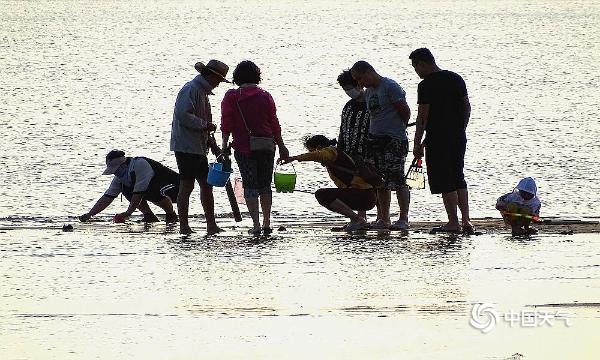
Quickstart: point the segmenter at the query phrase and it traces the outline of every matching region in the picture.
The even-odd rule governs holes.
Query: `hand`
[[[279,146],[279,158],[282,159],[286,159],[290,157],[289,155],[289,151],[288,151],[287,147],[283,146]],[[290,162],[289,160],[288,162]]]
[[[91,217],[92,216],[87,213],[85,214],[81,215],[77,218],[82,222],[85,222],[89,220]]]
[[[214,143],[210,146],[211,153],[215,156],[218,156],[222,154],[222,151],[220,147]]]
[[[420,159],[424,156],[423,144],[415,144],[413,148],[413,154],[415,158]]]
[[[296,159],[293,157],[289,157],[290,156],[283,158],[284,157],[280,157],[277,161],[277,164],[287,164],[294,161]]]
[[[123,223],[127,220],[129,216],[128,214],[124,212],[125,213],[120,213],[115,215],[113,219],[113,222],[116,223]]]
[[[231,154],[231,147],[227,145],[223,145],[222,149],[222,153],[224,157],[229,157]]]
[[[212,132],[216,131],[217,127],[214,123],[208,123],[206,127],[206,131],[211,132]]]

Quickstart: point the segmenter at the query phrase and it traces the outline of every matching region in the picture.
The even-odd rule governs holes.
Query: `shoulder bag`
[[[273,138],[269,137],[263,137],[253,136],[251,131],[246,122],[241,108],[239,102],[239,97],[235,100],[242,119],[246,128],[248,132],[250,143],[250,151],[266,151],[275,152],[275,144]],[[241,88],[240,90],[240,95],[241,97]]]

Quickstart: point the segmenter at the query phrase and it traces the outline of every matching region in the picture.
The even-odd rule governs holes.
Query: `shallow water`
[[[212,239],[199,236],[180,238],[175,229],[158,224],[147,227],[136,223],[120,226],[104,222],[76,226],[74,232],[65,233],[58,229],[4,230],[0,235],[1,253],[0,320],[3,336],[0,351],[4,358],[187,358],[199,356],[209,358],[305,358],[312,355],[322,358],[397,358],[400,353],[410,358],[476,358],[501,359],[518,352],[530,358],[591,358],[597,349],[597,327],[600,322],[599,237],[590,235],[542,236],[519,240],[503,234],[462,237],[387,234],[341,235],[329,232],[321,226],[305,227],[289,225],[286,231],[265,239],[242,236],[244,229],[238,228]],[[561,311],[569,314],[570,327],[555,319],[554,325],[524,328],[501,322],[487,335],[469,326],[470,311],[474,303],[493,303],[498,311]]]
[[[473,108],[465,169],[474,217],[495,216],[494,201],[524,176],[536,176],[542,201],[542,216],[599,217],[598,112],[600,77],[600,4],[595,1],[539,1],[371,2],[369,7],[349,2],[202,2],[0,1],[0,123],[2,127],[0,241],[0,359],[57,358],[350,358],[505,359],[518,352],[532,359],[597,358],[600,287],[598,234],[555,235],[541,234],[529,240],[515,240],[502,233],[454,239],[423,234],[350,236],[331,233],[323,226],[301,225],[307,222],[340,221],[320,207],[309,193],[274,194],[275,224],[285,223],[289,231],[259,240],[243,236],[249,219],[237,228],[228,218],[220,220],[228,233],[216,238],[204,239],[202,219],[194,218],[193,226],[200,232],[186,240],[164,225],[110,225],[110,216],[126,206],[118,200],[97,223],[78,225],[73,217],[86,211],[108,185],[110,179],[100,176],[105,152],[116,147],[177,167],[168,147],[172,109],[178,89],[196,74],[191,64],[217,57],[233,67],[240,59],[252,59],[263,69],[263,86],[274,95],[287,144],[292,152],[302,151],[299,139],[307,133],[337,134],[340,111],[347,99],[336,83],[338,73],[360,59],[368,60],[384,75],[397,80],[407,91],[408,102],[416,116],[417,77],[407,59],[411,49],[430,46],[441,67],[461,73],[467,83]],[[572,313],[572,327],[558,324],[531,329],[501,324],[485,335],[467,324],[473,303],[495,303],[499,311],[532,309],[535,304],[545,311],[563,310]],[[412,193],[411,220],[445,220],[440,199],[423,190]],[[298,188],[309,191],[331,184],[316,164],[297,164]],[[225,215],[230,211],[224,191],[216,191],[216,212]],[[214,119],[218,122],[220,100],[228,87],[221,86],[212,98]],[[192,214],[201,213],[197,193],[192,200]],[[73,233],[60,232],[63,222],[76,225]]]

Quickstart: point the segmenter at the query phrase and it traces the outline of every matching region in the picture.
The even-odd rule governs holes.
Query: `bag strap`
[[[243,122],[248,132],[249,136],[252,136],[252,133],[247,124],[240,105],[239,103],[239,99],[241,96],[241,88],[239,88],[239,95],[240,96],[236,97],[236,103],[241,116]]]

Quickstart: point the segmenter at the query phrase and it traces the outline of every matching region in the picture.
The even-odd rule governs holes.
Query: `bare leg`
[[[523,235],[527,232],[523,228],[520,223],[516,222],[512,222],[511,225],[512,235],[514,236]]]
[[[460,210],[462,218],[462,222],[463,226],[472,226],[470,222],[469,206],[468,201],[468,192],[467,188],[463,188],[465,189],[459,189],[457,190],[458,198],[458,207]]]
[[[207,183],[205,179],[197,178],[198,183],[200,186],[200,193],[201,203],[205,214],[205,218],[207,223],[207,235],[211,235],[222,231],[224,231],[217,226],[214,213],[214,201],[213,192],[212,186]]]
[[[165,197],[165,198],[160,201],[161,202],[155,203],[155,204],[165,211],[165,214],[174,214],[173,204],[171,200],[169,198]]]
[[[335,212],[343,215],[351,219],[351,221],[355,222],[360,221],[364,221],[364,218],[362,218],[357,214],[349,207],[339,199],[335,199],[332,203],[327,206],[327,208]]]
[[[270,228],[270,219],[272,204],[272,195],[273,194],[269,193],[268,194],[264,194],[260,195],[260,203],[263,215],[263,227],[266,228]]]
[[[137,209],[138,209],[143,213],[143,217],[142,221],[146,223],[160,222],[159,221],[159,220],[155,214],[154,214],[149,206],[148,202],[146,200],[142,200],[138,206]]]
[[[247,207],[253,221],[253,227],[252,231],[256,231],[260,230],[261,227],[259,219],[259,202],[258,197],[251,197],[253,198],[248,197],[250,198],[245,198]]]
[[[186,234],[193,233],[191,229],[188,222],[189,199],[194,187],[194,179],[180,179],[179,191],[177,199],[177,206],[179,214],[180,228],[180,234]]]
[[[443,202],[447,213],[448,219],[448,223],[444,227],[445,229],[450,230],[456,230],[460,229],[457,214],[458,199],[458,195],[456,191],[451,192],[442,194]]]
[[[410,192],[407,186],[403,186],[402,188],[396,191],[396,194],[400,210],[399,218],[400,220],[404,220],[408,222],[408,216],[410,204]]]
[[[137,209],[145,215],[147,214],[150,215],[154,215],[146,200],[142,200],[138,206]]]
[[[390,211],[391,191],[386,189],[377,189],[378,203],[378,219],[383,220],[386,224],[390,224]]]
[[[165,222],[168,224],[176,223],[179,219],[173,208],[173,204],[170,198],[169,197],[165,197],[164,199],[159,202],[154,204],[160,207],[165,211]]]

